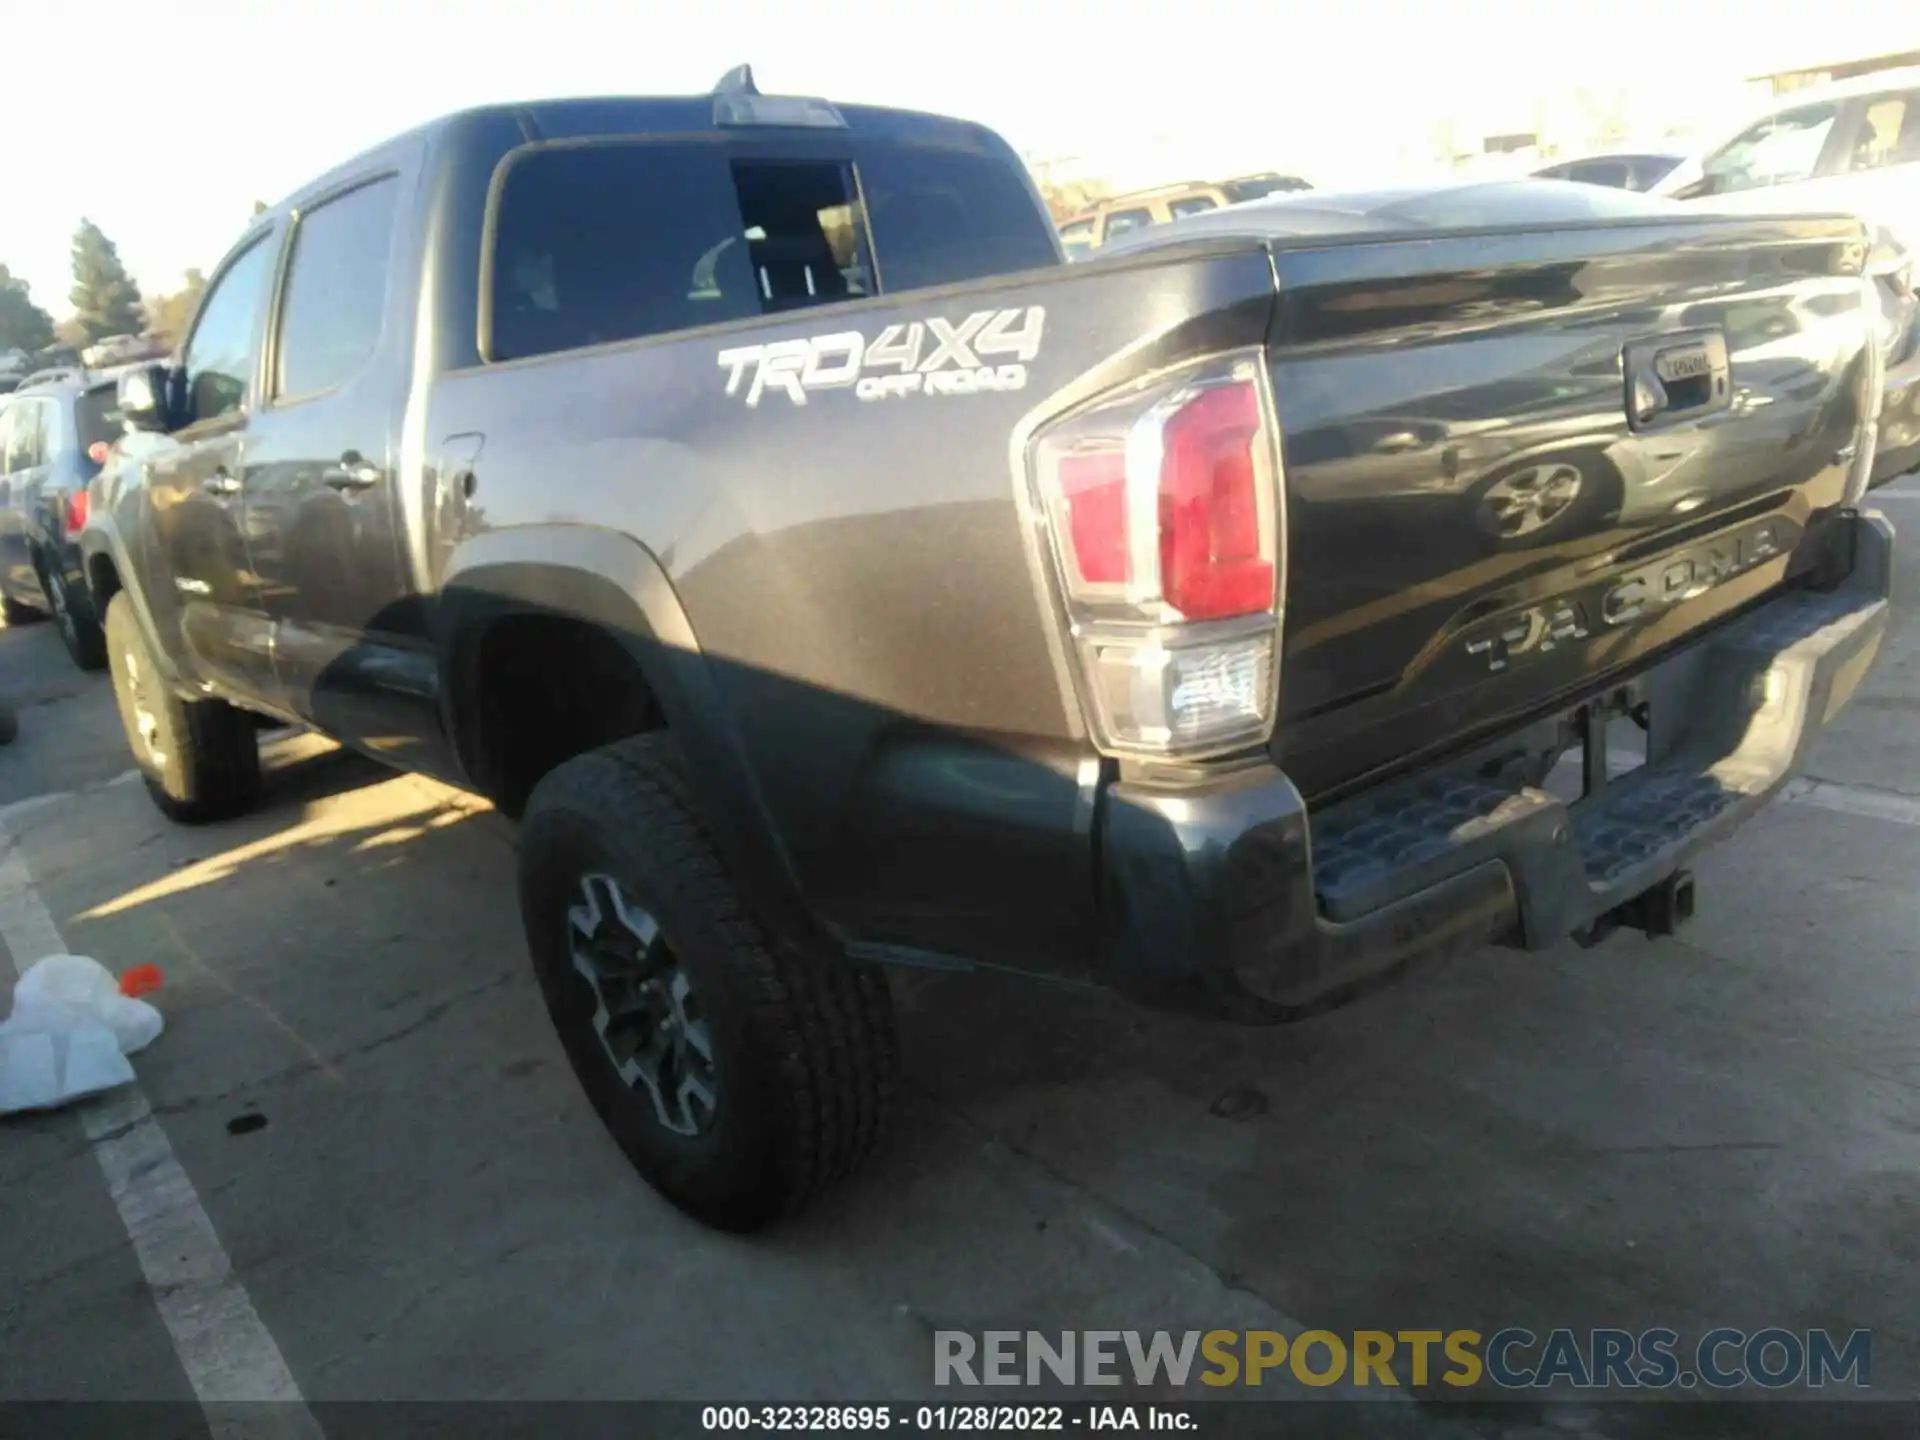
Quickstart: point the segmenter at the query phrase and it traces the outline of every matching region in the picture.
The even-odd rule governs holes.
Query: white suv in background
[[[1731,213],[1851,213],[1866,221],[1880,239],[1871,262],[1882,309],[1883,397],[1872,481],[1877,486],[1920,465],[1920,303],[1914,289],[1916,257],[1920,257],[1920,67],[1885,71],[1777,97],[1765,113],[1702,158],[1684,163],[1653,188],[1653,193]]]
[[[1857,214],[1873,225],[1886,227],[1909,251],[1920,250],[1920,68],[1885,71],[1776,97],[1768,109],[1724,143],[1670,172],[1651,192],[1679,200],[1708,202],[1720,212],[1836,212]]]

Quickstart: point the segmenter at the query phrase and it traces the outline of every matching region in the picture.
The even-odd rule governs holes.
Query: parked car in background
[[[83,364],[78,351],[73,347],[62,344],[57,344],[32,354],[26,367],[29,373],[53,369],[77,367]]]
[[[103,669],[106,659],[103,629],[88,590],[77,540],[87,516],[90,483],[122,434],[117,393],[118,372],[95,372],[73,369],[33,377],[0,402],[0,600],[8,625],[50,613],[72,658],[82,669]]]
[[[1728,214],[1849,213],[1864,219],[1876,237],[1873,261],[1885,384],[1872,483],[1879,485],[1920,465],[1920,339],[1915,332],[1914,257],[1920,254],[1920,67],[1882,71],[1777,97],[1730,137],[1672,171],[1651,193]]]
[[[1605,153],[1560,162],[1532,172],[1534,178],[1562,180],[1641,192],[1650,190],[1686,160],[1683,154],[1649,153]]]
[[[1920,270],[1920,254],[1902,244],[1890,232],[1882,231],[1869,263],[1880,307],[1879,334],[1882,348],[1883,396],[1871,484],[1877,487],[1920,467],[1920,294],[1915,289]]]
[[[1277,194],[1309,190],[1313,187],[1300,177],[1265,171],[1220,182],[1186,182],[1110,197],[1060,225],[1060,240],[1070,259],[1081,258],[1117,237],[1152,224],[1162,223]]]
[[[1778,97],[1728,139],[1671,171],[1652,191],[1681,201],[1708,204],[1722,213],[1850,213],[1891,232],[1909,251],[1920,249],[1920,67],[1880,72]]]
[[[79,362],[92,369],[103,369],[145,359],[156,358],[166,350],[165,344],[154,336],[124,334],[105,337],[80,353]]]

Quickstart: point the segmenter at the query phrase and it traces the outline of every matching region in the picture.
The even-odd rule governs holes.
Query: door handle
[[[365,490],[378,483],[383,473],[379,467],[352,454],[342,457],[341,463],[326,468],[322,473],[323,482],[336,490],[347,491]]]
[[[215,471],[202,482],[204,490],[221,497],[236,495],[241,489],[241,482],[223,467]]]

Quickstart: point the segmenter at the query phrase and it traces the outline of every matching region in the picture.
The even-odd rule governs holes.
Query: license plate
[[[1702,345],[1662,352],[1655,358],[1655,370],[1661,380],[1668,382],[1708,377],[1712,370],[1712,360],[1707,347]]]

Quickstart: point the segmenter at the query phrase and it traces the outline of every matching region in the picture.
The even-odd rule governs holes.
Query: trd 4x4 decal
[[[1044,328],[1045,309],[1036,306],[974,312],[956,324],[940,317],[889,325],[870,341],[857,330],[727,349],[718,353],[717,364],[727,370],[726,395],[739,395],[745,382],[744,403],[755,408],[769,389],[784,393],[795,405],[806,405],[809,392],[851,388],[862,402],[912,395],[943,396],[1023,389],[1027,381],[1026,363],[1038,356]]]

